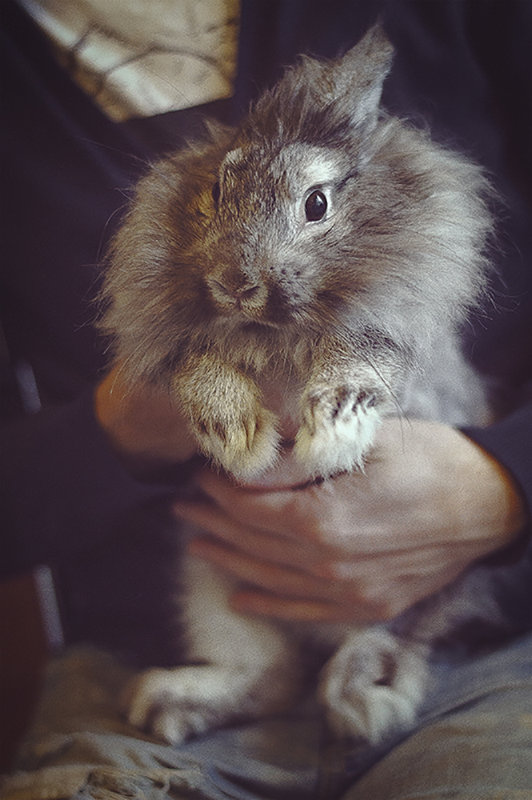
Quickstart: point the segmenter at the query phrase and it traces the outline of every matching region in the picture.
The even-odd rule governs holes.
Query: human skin
[[[247,586],[232,597],[235,609],[278,619],[371,622],[392,618],[456,578],[471,563],[511,544],[525,525],[525,512],[517,487],[499,463],[459,431],[442,424],[394,418],[385,421],[378,432],[375,447],[363,473],[344,474],[321,483],[301,484],[301,469],[290,454],[255,487],[239,487],[226,478],[205,469],[196,479],[205,496],[205,500],[175,503],[176,514],[199,526],[210,535],[196,538],[190,546],[191,551],[230,572]]]
[[[96,388],[94,402],[96,417],[114,449],[132,471],[137,472],[188,461],[196,452],[196,442],[189,432],[187,424],[167,392],[147,384],[132,386],[126,379],[120,367],[115,367],[100,383]]]
[[[444,424],[390,417],[380,425],[373,450],[364,472],[344,474],[322,482],[307,482],[302,468],[289,451],[281,457],[278,466],[252,485],[243,486],[205,467],[194,478],[202,494],[198,499],[174,502],[175,515],[199,526],[205,532],[190,543],[190,550],[240,579],[245,587],[233,594],[234,609],[277,619],[368,622],[390,619],[447,584],[476,560],[509,546],[526,524],[526,512],[518,488],[502,465],[462,433]],[[196,452],[185,421],[165,393],[146,387],[125,388],[117,370],[101,383],[96,392],[96,415],[112,443],[129,463],[167,464],[185,461]]]

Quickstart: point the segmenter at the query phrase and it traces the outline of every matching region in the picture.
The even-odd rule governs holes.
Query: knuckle
[[[296,537],[303,540],[308,539],[315,541],[319,540],[321,535],[320,526],[315,515],[309,512],[309,508],[302,503],[300,497],[295,496],[287,502],[285,509],[286,518],[290,520],[290,527]]]
[[[383,621],[390,621],[399,615],[403,611],[404,606],[400,598],[391,594],[385,597],[381,596],[374,601],[375,612],[379,619]]]
[[[393,587],[389,587],[382,583],[378,586],[367,583],[359,583],[356,588],[356,601],[360,607],[364,608],[368,616],[372,618],[376,621],[388,622],[395,618],[404,610],[405,606],[403,598],[393,591]]]

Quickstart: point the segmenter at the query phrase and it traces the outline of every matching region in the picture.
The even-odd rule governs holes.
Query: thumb
[[[278,491],[302,488],[310,483],[312,480],[309,476],[308,469],[296,459],[292,449],[282,451],[276,464],[262,475],[250,482],[245,484],[246,489],[258,491]]]

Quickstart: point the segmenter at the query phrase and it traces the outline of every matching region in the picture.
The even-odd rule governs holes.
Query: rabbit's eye
[[[212,188],[212,192],[211,190],[213,200],[215,204],[217,206],[220,198],[220,185],[219,181],[217,181],[213,184]]]
[[[327,200],[323,192],[316,190],[310,194],[305,203],[305,207],[306,217],[308,221],[320,221],[324,216],[327,209]]]

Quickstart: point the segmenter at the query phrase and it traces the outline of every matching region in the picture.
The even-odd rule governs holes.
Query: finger
[[[349,553],[348,559],[344,550],[330,548],[329,575],[348,581],[379,579],[384,575],[391,581],[400,580],[422,579],[435,584],[439,575],[459,574],[465,567],[469,565],[476,554],[476,546],[463,543],[451,549],[448,544],[444,546],[431,543],[421,547],[410,547],[391,551],[371,553]]]
[[[210,539],[202,537],[191,541],[188,547],[191,554],[207,560],[245,583],[269,592],[291,598],[334,601],[345,594],[340,583],[314,576],[294,568],[261,560],[255,555],[248,555],[229,546],[220,544]]]
[[[291,567],[324,578],[333,577],[336,573],[322,549],[310,543],[302,545],[280,535],[252,528],[230,517],[216,506],[203,503],[180,502],[173,505],[177,515],[247,555],[280,565]]]
[[[249,591],[237,592],[237,597],[246,598],[242,611],[296,621],[303,619],[321,621],[345,621],[362,623],[390,620],[420,600],[430,595],[456,577],[456,572],[441,573],[436,576],[402,576],[393,580],[388,577],[372,580],[367,576],[358,582],[326,581],[316,580],[295,571],[266,564],[204,539],[192,541],[189,548],[192,553],[208,560],[254,588]]]
[[[198,477],[198,484],[203,492],[232,517],[242,519],[255,528],[299,541],[320,541],[320,537],[314,526],[327,517],[329,504],[327,495],[320,491],[321,487],[310,485],[304,488],[265,491],[238,486],[227,479],[208,471],[203,471]]]
[[[263,616],[280,621],[291,622],[308,622],[368,624],[377,621],[354,604],[350,605],[345,603],[328,601],[286,598],[259,592],[238,591],[231,598],[231,605],[233,609],[241,613]]]
[[[438,545],[429,544],[424,547],[381,553],[363,553],[349,554],[348,559],[343,548],[318,545],[312,542],[299,542],[268,532],[244,526],[216,506],[205,503],[182,503],[173,506],[180,516],[250,557],[295,569],[320,578],[326,578],[347,584],[349,588],[357,585],[363,598],[366,594],[365,587],[376,583],[382,588],[383,575],[390,582],[405,582],[424,581],[436,590],[460,573],[470,562],[473,555],[467,543],[452,549]]]
[[[231,516],[244,519],[255,528],[279,534],[300,543],[312,542],[328,550],[355,556],[374,556],[396,551],[398,538],[394,519],[384,524],[375,521],[373,512],[369,515],[364,505],[365,501],[360,492],[359,476],[350,475],[326,480],[320,483],[312,483],[296,488],[268,491],[256,490],[236,485],[226,478],[204,470],[198,477],[198,483],[203,492]],[[406,549],[411,538],[400,539]]]
[[[293,450],[286,450],[276,465],[258,478],[246,484],[245,487],[252,490],[273,491],[285,491],[304,487],[312,482],[313,478],[310,475],[308,469],[297,460],[293,454]]]
[[[201,489],[207,497],[230,517],[236,520],[245,520],[248,525],[262,531],[290,538],[294,527],[294,518],[289,506],[282,497],[277,502],[277,493],[265,495],[233,486],[222,479],[210,476],[206,478],[202,477],[199,484]]]

